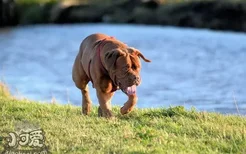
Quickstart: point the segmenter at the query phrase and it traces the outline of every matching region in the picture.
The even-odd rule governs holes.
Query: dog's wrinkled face
[[[116,79],[119,86],[122,91],[130,95],[135,93],[136,91],[136,86],[137,86],[141,83],[140,74],[141,65],[139,57],[135,55],[129,54],[128,54],[124,56],[120,56],[116,61]]]
[[[108,67],[111,71],[109,72],[111,77],[114,81],[116,85],[118,85],[121,90],[128,95],[132,95],[136,93],[136,86],[138,86],[141,82],[140,73],[141,65],[140,60],[140,56],[144,61],[149,62],[151,61],[147,59],[139,52],[139,51],[133,48],[129,48],[125,51],[120,50],[116,50],[110,53],[111,54],[106,54],[106,59],[108,63]]]

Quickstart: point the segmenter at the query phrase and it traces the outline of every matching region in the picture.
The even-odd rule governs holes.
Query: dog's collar
[[[96,50],[97,54],[97,56],[99,60],[101,69],[102,69],[105,74],[108,72],[102,62],[101,57],[101,50],[104,46],[106,44],[106,40],[109,38],[105,38],[101,40],[100,39],[99,44],[97,48],[97,52]],[[109,37],[112,38],[114,37]]]

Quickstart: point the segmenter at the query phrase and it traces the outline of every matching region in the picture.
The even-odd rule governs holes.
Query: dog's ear
[[[105,55],[105,60],[106,68],[109,69],[115,69],[116,61],[121,55],[125,55],[123,54],[125,53],[119,50],[111,50],[113,51],[108,51]]]
[[[134,55],[136,55],[141,58],[146,62],[150,62],[152,61],[146,58],[145,57],[140,51],[134,48],[131,48],[131,53]]]

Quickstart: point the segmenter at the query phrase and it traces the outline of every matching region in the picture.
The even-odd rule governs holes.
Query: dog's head
[[[130,48],[122,49],[119,48],[105,53],[105,61],[106,67],[112,80],[113,80],[115,84],[119,86],[122,91],[128,95],[132,95],[136,93],[136,86],[137,86],[141,83],[140,72],[141,67],[140,58],[141,58],[146,62],[150,62],[150,60],[146,59],[142,53],[138,50],[133,48]]]

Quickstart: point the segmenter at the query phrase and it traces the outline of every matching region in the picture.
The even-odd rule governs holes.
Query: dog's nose
[[[140,76],[134,76],[134,81],[140,82]]]

